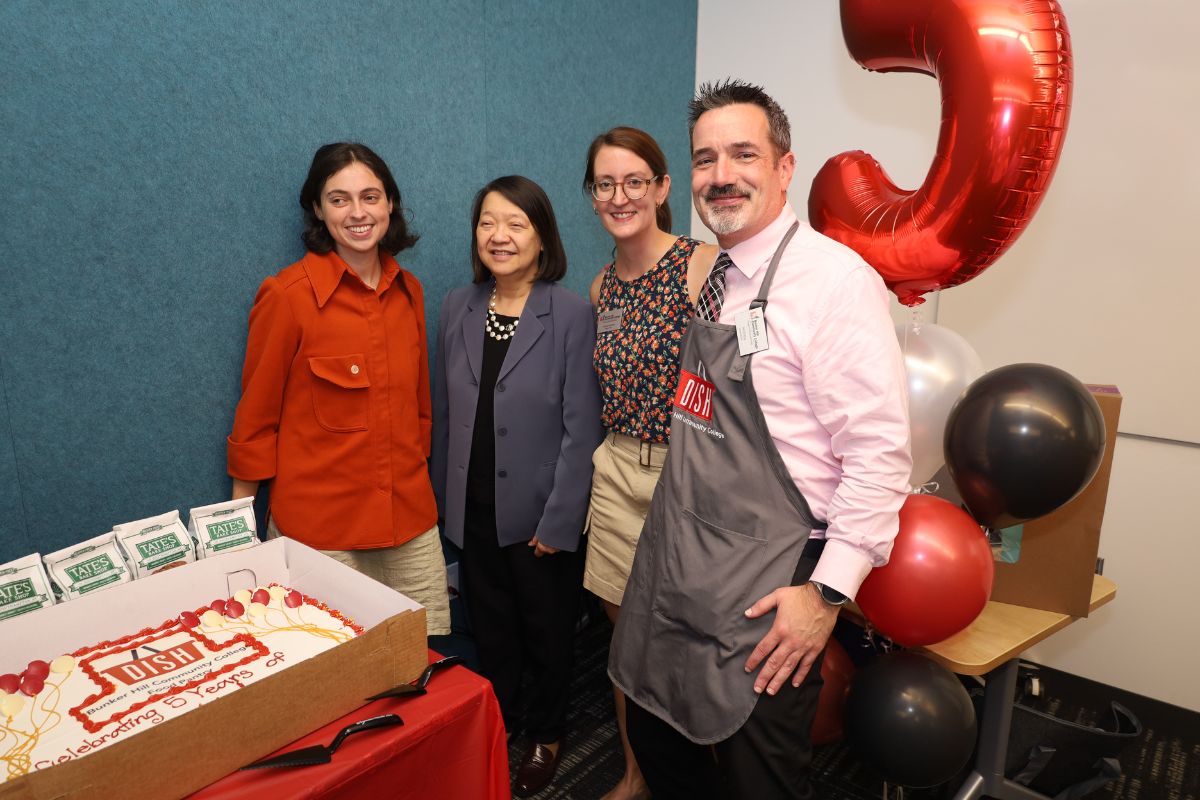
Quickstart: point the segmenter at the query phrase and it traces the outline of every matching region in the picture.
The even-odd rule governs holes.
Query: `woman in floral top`
[[[601,388],[606,438],[595,453],[584,586],[601,598],[608,615],[615,625],[638,538],[667,450],[672,402],[678,379],[681,344],[697,296],[716,257],[717,247],[670,233],[671,214],[667,200],[671,183],[664,154],[651,136],[635,128],[617,127],[597,137],[589,147],[584,187],[592,199],[594,210],[615,243],[615,260],[603,268],[591,286],[590,298],[599,313],[594,361]],[[614,688],[619,726],[626,757],[626,774],[604,800],[619,800],[649,796],[626,737],[624,696]]]

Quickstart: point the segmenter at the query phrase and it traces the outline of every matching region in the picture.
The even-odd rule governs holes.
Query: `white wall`
[[[985,273],[966,285],[945,291],[924,315],[965,335],[990,368],[1019,361],[1038,361],[1062,367],[1089,383],[1117,383],[1126,395],[1120,431],[1200,443],[1200,414],[1190,413],[1200,389],[1200,314],[1190,311],[1200,294],[1194,239],[1200,231],[1200,163],[1189,144],[1200,121],[1200,71],[1187,38],[1200,22],[1200,10],[1179,0],[1063,0],[1075,56],[1075,100],[1062,160],[1045,201],[1022,238]],[[1191,709],[1200,711],[1200,650],[1191,582],[1200,556],[1200,538],[1186,491],[1200,485],[1200,446],[1122,436],[1117,445],[1101,547],[1105,573],[1119,585],[1117,601],[1030,651],[1032,660]],[[797,168],[790,195],[797,212],[804,214],[811,178],[828,157],[845,150],[863,149],[875,156],[899,185],[911,189],[922,183],[934,152],[941,112],[937,81],[919,74],[869,74],[851,60],[842,41],[838,3],[830,0],[792,2],[699,0],[697,82],[733,76],[763,84],[790,114]],[[712,239],[693,215],[693,232]],[[912,313],[896,306],[897,320]]]

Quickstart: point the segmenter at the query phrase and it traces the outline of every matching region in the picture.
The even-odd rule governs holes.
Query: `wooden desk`
[[[997,602],[989,602],[979,617],[964,630],[942,642],[919,649],[955,673],[974,676],[986,675],[986,683],[983,715],[979,721],[980,737],[973,770],[953,800],[975,800],[984,796],[1005,800],[1049,800],[1046,796],[1005,778],[1004,771],[1020,654],[1080,618],[1068,615]],[[1094,575],[1089,613],[1114,600],[1117,587],[1110,579]],[[849,609],[851,615],[862,621],[861,611]]]
[[[966,629],[942,642],[922,648],[925,653],[955,673],[966,675],[985,675],[1080,618],[1063,614],[996,602],[989,602],[980,616]],[[1117,585],[1106,577],[1094,576],[1089,613],[1114,600]]]

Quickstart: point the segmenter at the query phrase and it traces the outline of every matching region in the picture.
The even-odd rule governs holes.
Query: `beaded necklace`
[[[496,288],[493,286],[489,302],[485,327],[488,336],[497,341],[505,341],[513,336],[519,323],[519,317],[510,323],[504,324],[499,322],[495,309],[497,296]]]

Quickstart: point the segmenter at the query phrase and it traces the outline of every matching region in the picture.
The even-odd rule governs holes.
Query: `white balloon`
[[[896,332],[903,351],[907,375],[913,468],[911,482],[915,485],[923,484],[932,478],[944,464],[943,442],[946,422],[953,405],[966,388],[985,371],[980,357],[963,337],[948,328],[933,324],[904,324],[896,326]]]

